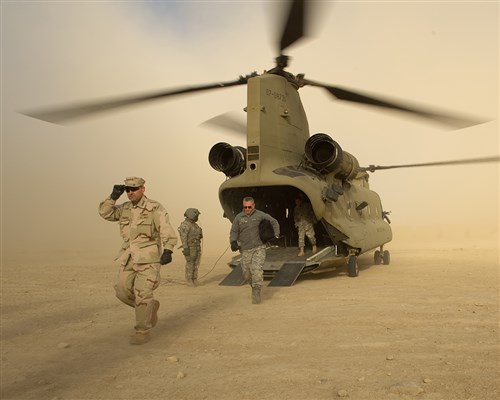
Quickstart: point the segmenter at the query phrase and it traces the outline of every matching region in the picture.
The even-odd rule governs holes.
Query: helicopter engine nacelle
[[[209,162],[212,168],[223,173],[230,178],[241,174],[246,169],[246,149],[239,146],[232,146],[227,143],[221,142],[214,145],[209,152]]]
[[[339,144],[326,134],[322,133],[318,133],[310,137],[305,144],[305,156],[315,169],[322,173],[333,173],[336,178],[344,180],[351,179],[355,177],[359,169],[359,162],[354,156],[342,150]]]

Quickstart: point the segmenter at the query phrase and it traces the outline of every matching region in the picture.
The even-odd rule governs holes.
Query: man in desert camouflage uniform
[[[259,235],[259,225],[262,220],[266,219],[270,221],[276,237],[280,235],[280,229],[278,221],[268,214],[256,209],[253,197],[245,197],[243,200],[243,211],[236,215],[233,221],[230,233],[230,238],[231,250],[234,252],[241,249],[241,266],[245,280],[249,283],[252,288],[252,304],[259,304],[261,301],[261,288],[263,284],[263,267],[266,256],[266,246],[262,242]]]
[[[138,177],[127,177],[124,185],[114,185],[112,194],[99,204],[99,215],[109,221],[118,221],[123,242],[121,249],[116,259],[120,264],[117,280],[114,287],[117,297],[124,303],[135,308],[135,333],[130,339],[130,344],[142,344],[150,341],[150,331],[156,324],[158,319],[157,314],[160,303],[154,299],[153,292],[160,284],[160,266],[172,262],[172,251],[177,242],[177,238],[175,232],[170,224],[168,214],[161,204],[144,196],[145,180]],[[130,201],[118,205],[114,204],[125,190]]]
[[[188,286],[197,286],[198,270],[201,257],[201,240],[203,236],[201,227],[196,223],[200,214],[199,210],[195,208],[188,208],[184,214],[185,219],[179,226],[178,230],[182,245],[183,250],[182,251],[186,260],[185,269],[185,278]]]
[[[296,205],[294,209],[294,220],[295,226],[298,230],[298,241],[299,251],[298,256],[304,256],[305,240],[306,235],[312,246],[312,252],[315,253],[317,252],[315,233],[313,224],[316,223],[316,218],[310,202],[305,202],[303,196],[297,196],[295,200]]]

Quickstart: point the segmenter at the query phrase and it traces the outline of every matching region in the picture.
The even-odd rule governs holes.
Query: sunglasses
[[[132,192],[134,192],[140,189],[140,187],[135,187],[127,186],[126,185],[125,190],[127,193]]]
[[[254,207],[252,206],[243,206],[244,209],[251,209]]]

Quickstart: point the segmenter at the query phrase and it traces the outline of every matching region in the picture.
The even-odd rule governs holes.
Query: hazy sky
[[[217,192],[225,177],[208,166],[208,153],[213,144],[222,141],[245,146],[245,139],[220,130],[199,127],[202,122],[229,110],[244,116],[246,94],[244,86],[185,96],[100,115],[62,126],[32,119],[17,112],[22,110],[183,86],[234,80],[240,75],[273,68],[280,3],[258,2],[99,2],[60,1],[14,2],[1,1],[2,110],[1,135],[2,252],[9,255],[24,249],[27,253],[44,249],[49,252],[114,255],[120,241],[117,226],[99,218],[96,206],[129,174],[146,178],[146,194],[166,206],[176,229],[187,207],[200,208],[206,248],[221,254],[228,245],[229,222],[223,219]],[[286,51],[292,58],[289,70],[315,80],[482,117],[491,122],[454,132],[436,125],[333,100],[319,88],[305,87],[300,91],[312,133],[327,132],[364,165],[386,165],[469,158],[498,155],[499,71],[499,1],[345,2],[325,3],[312,35]],[[380,194],[385,209],[392,211],[393,231],[410,226],[422,227],[455,223],[465,232],[481,224],[498,237],[499,211],[499,168],[495,163],[475,166],[447,167],[379,171],[371,176],[371,187]]]

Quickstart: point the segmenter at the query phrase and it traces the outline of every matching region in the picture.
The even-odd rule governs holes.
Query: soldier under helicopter
[[[168,214],[161,204],[153,200],[148,199],[144,194],[145,188],[145,180],[138,177],[127,177],[124,185],[119,184],[114,185],[111,195],[101,202],[99,206],[99,213],[106,221],[118,221],[123,242],[120,252],[116,259],[120,264],[118,276],[114,286],[117,298],[127,305],[135,309],[135,333],[130,339],[130,344],[140,345],[150,341],[150,331],[157,323],[158,318],[157,314],[160,304],[158,300],[154,299],[153,292],[160,284],[160,266],[172,262],[172,251],[177,242],[176,234],[170,223]],[[125,191],[130,201],[118,205],[114,204]]]
[[[317,222],[311,204],[305,201],[303,195],[298,195],[295,200],[296,205],[294,209],[294,220],[295,226],[298,230],[298,243],[299,251],[298,256],[304,256],[305,242],[305,235],[308,238],[312,246],[312,250],[313,254],[317,252],[315,233],[313,225]]]
[[[230,243],[232,252],[241,251],[241,266],[245,280],[252,288],[252,304],[259,304],[261,301],[261,288],[263,284],[263,267],[266,256],[266,246],[262,241],[259,234],[259,225],[262,220],[267,219],[271,224],[276,238],[280,233],[280,229],[278,221],[270,215],[255,208],[255,200],[251,197],[245,197],[243,200],[243,211],[236,215],[230,231]]]
[[[195,208],[189,208],[184,212],[185,219],[178,228],[179,235],[182,245],[182,252],[186,260],[185,269],[185,278],[188,286],[197,286],[198,270],[201,257],[201,241],[203,236],[201,227],[196,223],[198,220],[198,216],[201,214],[199,210]]]

